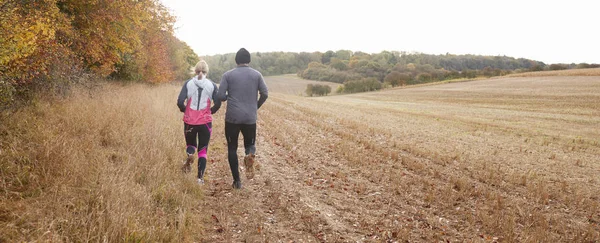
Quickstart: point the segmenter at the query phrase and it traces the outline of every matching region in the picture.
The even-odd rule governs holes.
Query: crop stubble
[[[599,125],[600,80],[596,77],[547,77],[543,78],[506,78],[351,95],[310,99],[274,93],[259,114],[259,161],[264,166],[257,178],[246,183],[248,189],[232,196],[246,198],[242,204],[259,211],[270,208],[266,213],[247,215],[259,219],[254,226],[263,230],[246,229],[235,238],[282,239],[311,241],[378,241],[407,239],[411,241],[493,241],[514,242],[593,241],[599,239],[599,173],[600,136]],[[227,177],[227,167],[221,167],[218,177]],[[277,202],[267,202],[275,196]]]

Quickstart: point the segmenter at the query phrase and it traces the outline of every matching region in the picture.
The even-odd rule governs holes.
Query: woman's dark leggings
[[[198,148],[198,178],[203,178],[207,160],[207,151],[210,138],[212,131],[212,123],[211,122],[201,125],[194,125],[184,124],[184,132],[187,145],[186,150],[187,154],[194,154]]]
[[[228,148],[228,159],[230,167],[234,181],[240,181],[239,168],[239,164],[237,155],[238,141],[240,130],[242,134],[244,142],[245,152],[246,155],[255,153],[256,124],[236,124],[225,122],[225,135],[227,140]]]

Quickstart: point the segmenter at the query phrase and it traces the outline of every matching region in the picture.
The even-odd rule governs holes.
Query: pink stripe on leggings
[[[202,149],[198,151],[198,158],[207,158],[207,147],[203,147]]]

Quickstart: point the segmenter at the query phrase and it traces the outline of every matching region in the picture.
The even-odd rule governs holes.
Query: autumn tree
[[[343,71],[347,70],[348,68],[347,64],[342,60],[337,58],[332,58],[330,62],[330,66],[333,68],[338,70]]]
[[[29,99],[30,91],[45,89],[47,93],[52,91],[53,85],[49,80],[52,74],[57,75],[57,81],[63,82],[66,78],[66,73],[71,67],[76,69],[77,62],[64,42],[64,38],[69,32],[68,21],[60,11],[55,0],[25,1],[8,0],[0,3],[0,110],[6,108],[18,99]]]
[[[0,3],[0,103],[2,110],[18,99],[27,100],[30,94],[42,89],[46,94],[66,89],[73,83],[88,80],[85,75],[152,82],[163,82],[186,78],[186,73],[198,58],[191,48],[174,37],[173,32],[174,18],[158,0],[132,1],[97,0],[5,0]]]
[[[352,51],[348,50],[339,50],[335,52],[335,57],[341,60],[350,60],[353,54]]]
[[[63,1],[58,5],[63,13],[71,19],[72,35],[67,36],[71,45],[72,50],[79,55],[88,69],[94,73],[104,76],[111,74],[115,69],[115,64],[120,63],[122,55],[132,54],[141,44],[140,37],[137,32],[143,18],[150,17],[143,10],[143,3],[131,1],[92,0],[82,1]]]
[[[330,50],[326,52],[325,52],[322,57],[321,63],[325,64],[329,64],[331,60],[331,58],[335,57],[335,52],[334,52]]]
[[[384,79],[384,82],[389,84],[393,87],[399,86],[400,85],[404,86],[410,78],[411,77],[407,74],[398,72],[399,71],[392,71],[391,73],[387,75]]]
[[[422,73],[418,74],[416,78],[420,83],[424,83],[432,81],[432,75],[429,73]]]
[[[170,41],[168,41],[169,45],[169,50],[172,69],[174,73],[176,80],[186,80],[195,74],[191,68],[200,60],[198,56],[191,48],[188,44],[178,39],[173,36],[169,36]]]

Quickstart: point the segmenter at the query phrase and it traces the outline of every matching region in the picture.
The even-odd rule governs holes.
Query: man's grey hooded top
[[[257,120],[257,110],[266,100],[268,96],[268,90],[262,75],[256,70],[244,65],[240,65],[224,74],[220,83],[219,90],[217,98],[227,102],[227,108],[225,116],[225,121],[229,123],[238,124],[255,124]],[[258,99],[258,93],[260,93],[260,99]]]

